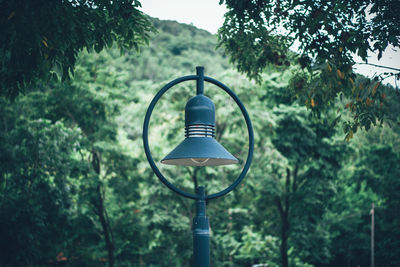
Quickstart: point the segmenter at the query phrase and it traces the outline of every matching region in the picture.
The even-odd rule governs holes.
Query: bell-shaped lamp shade
[[[186,138],[160,162],[164,164],[188,166],[212,166],[234,164],[238,163],[238,160],[232,155],[220,144],[214,139],[215,135],[215,108],[213,102],[207,97],[201,94],[190,99],[187,104],[185,110],[185,134]]]
[[[233,156],[221,145],[213,138],[205,137],[188,137],[183,141],[171,152],[160,162],[171,165],[198,166],[206,166],[223,165],[234,164],[239,161]]]

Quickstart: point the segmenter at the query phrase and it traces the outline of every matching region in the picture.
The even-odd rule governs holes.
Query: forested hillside
[[[0,266],[190,266],[192,254],[191,224],[194,213],[194,202],[176,195],[159,182],[147,163],[142,144],[142,126],[146,110],[152,98],[167,82],[184,75],[195,74],[195,66],[204,66],[206,75],[221,81],[232,89],[244,103],[252,120],[255,133],[255,148],[253,164],[243,183],[226,197],[209,202],[207,208],[211,229],[211,266],[252,266],[258,264],[273,266],[319,266],[324,267],[347,266],[370,266],[371,204],[375,204],[375,266],[400,266],[400,167],[400,129],[398,123],[390,127],[385,124],[365,132],[352,133],[351,139],[336,122],[339,105],[317,117],[298,103],[286,89],[296,72],[296,65],[283,71],[273,67],[263,73],[263,82],[257,85],[235,71],[221,51],[216,49],[217,37],[189,25],[151,19],[158,32],[151,34],[149,46],[141,47],[139,52],[112,47],[97,53],[80,52],[73,77],[63,82],[49,80],[12,100],[0,97]],[[158,166],[171,182],[192,193],[196,184],[204,185],[208,193],[216,192],[230,184],[240,172],[247,153],[247,131],[239,110],[228,96],[213,86],[206,84],[205,92],[216,104],[217,138],[241,163],[237,166],[215,167],[190,167]],[[150,146],[156,161],[161,159],[184,138],[184,108],[187,100],[195,94],[195,82],[187,82],[171,89],[155,107],[150,126]],[[382,105],[391,105],[391,109],[399,111],[398,92],[382,86],[378,88],[380,96],[391,96]],[[393,113],[394,121],[399,121],[399,113]],[[346,103],[346,99],[337,98],[338,102]],[[340,112],[346,117],[346,109]]]

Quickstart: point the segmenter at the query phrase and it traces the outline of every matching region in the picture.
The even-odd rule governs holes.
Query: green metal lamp
[[[233,164],[238,163],[238,160],[232,155],[220,144],[215,139],[215,107],[213,101],[201,93],[203,92],[198,92],[198,95],[191,98],[187,103],[185,109],[185,139],[160,162],[164,164],[190,166],[212,166]]]
[[[166,85],[158,92],[149,105],[144,121],[143,130],[143,140],[144,150],[148,161],[153,171],[157,176],[161,182],[174,192],[184,197],[196,200],[196,214],[193,220],[193,265],[196,267],[210,267],[210,236],[209,221],[206,215],[206,202],[218,198],[227,194],[239,185],[247,173],[250,167],[252,159],[254,146],[254,136],[251,121],[244,106],[237,96],[224,84],[212,78],[204,76],[204,67],[196,67],[197,75],[192,75],[181,77],[172,81]],[[195,79],[197,83],[197,95],[191,98],[187,103],[185,109],[185,139],[160,162],[164,164],[187,166],[214,166],[232,164],[238,163],[238,160],[233,156],[220,144],[215,139],[215,107],[212,101],[208,97],[204,96],[204,81],[214,84],[226,92],[236,103],[239,107],[246,122],[248,133],[248,139],[249,143],[247,159],[240,174],[230,186],[214,194],[207,195],[204,186],[198,186],[195,193],[191,193],[180,189],[168,181],[160,171],[153,160],[149,146],[148,134],[150,118],[155,105],[165,92],[177,84]]]

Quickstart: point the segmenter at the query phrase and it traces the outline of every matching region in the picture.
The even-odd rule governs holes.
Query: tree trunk
[[[114,243],[112,239],[110,228],[106,218],[105,213],[103,199],[101,192],[101,188],[99,185],[97,188],[99,198],[99,202],[97,208],[97,213],[99,217],[102,226],[106,244],[106,248],[108,253],[108,257],[109,267],[113,267],[114,265]]]
[[[288,261],[287,249],[288,231],[289,227],[288,218],[288,210],[282,206],[281,200],[280,200],[278,196],[275,200],[279,213],[281,220],[281,244],[280,248],[281,260],[281,266],[283,267],[287,267],[289,266]]]
[[[287,251],[288,251],[287,240],[288,242],[289,219],[290,200],[289,197],[290,193],[291,175],[292,175],[290,169],[287,168],[285,188],[285,192],[283,197],[282,204],[280,197],[276,197],[275,201],[278,209],[281,220],[281,244],[280,248],[281,260],[281,267],[289,267]],[[295,172],[294,176],[298,175]]]
[[[108,257],[109,267],[114,267],[114,240],[104,205],[104,199],[102,190],[101,185],[98,185],[96,189],[98,198],[95,203],[96,211],[100,221],[105,239],[106,246]],[[100,176],[100,159],[96,151],[92,150],[92,165],[95,172]]]
[[[140,267],[144,267],[145,266],[144,263],[142,255],[140,255],[139,258],[139,265]]]
[[[289,266],[288,262],[287,247],[287,241],[288,223],[287,218],[285,215],[283,219],[282,217],[281,239],[281,245],[280,249],[281,257],[282,267],[287,267]]]

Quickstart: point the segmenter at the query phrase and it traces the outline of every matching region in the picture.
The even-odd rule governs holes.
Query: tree
[[[279,191],[272,194],[281,222],[281,252],[282,266],[288,266],[287,254],[288,250],[288,240],[303,261],[315,264],[329,261],[330,256],[328,243],[330,238],[326,235],[327,230],[321,222],[329,199],[334,193],[332,183],[340,166],[342,145],[332,140],[333,128],[324,124],[308,122],[305,116],[295,107],[289,107],[285,110],[282,106],[277,112],[278,116],[276,131],[272,142],[277,150],[287,159],[288,163],[284,169],[274,175],[278,184],[274,187]]]
[[[400,76],[400,69],[395,69],[393,73],[378,75],[374,81],[370,81],[360,84],[355,84],[356,76],[351,69],[354,64],[353,55],[358,54],[365,63],[369,51],[378,53],[378,59],[389,45],[398,49],[400,45],[400,13],[393,10],[398,10],[398,5],[396,1],[335,1],[331,2],[299,1],[263,1],[259,0],[251,1],[235,1],[227,0],[219,2],[227,5],[228,11],[225,16],[225,21],[219,32],[219,45],[224,47],[226,52],[239,71],[256,80],[261,82],[261,74],[265,69],[267,65],[272,64],[281,68],[287,68],[295,63],[302,68],[307,68],[306,73],[295,67],[296,74],[289,90],[294,97],[298,97],[301,104],[305,104],[318,113],[334,102],[337,95],[343,95],[354,107],[350,127],[346,127],[346,132],[355,131],[360,127],[367,129],[373,124],[389,119],[390,110],[384,108],[384,98],[381,83],[387,75],[395,75],[399,80]],[[289,49],[295,41],[299,42],[299,55],[294,55]]]
[[[116,125],[114,120],[118,110],[116,103],[119,99],[114,96],[113,101],[107,102],[109,89],[104,81],[107,77],[111,86],[118,84],[118,80],[105,74],[95,73],[94,79],[82,78],[89,74],[79,65],[81,82],[52,83],[40,87],[37,91],[18,97],[11,103],[2,98],[3,103],[1,113],[6,115],[2,121],[1,130],[3,147],[1,156],[2,160],[2,196],[1,207],[4,212],[0,229],[5,232],[15,219],[23,224],[18,229],[19,235],[18,240],[33,240],[28,242],[14,242],[12,248],[22,254],[18,257],[9,252],[10,258],[5,259],[6,263],[24,262],[28,265],[45,263],[53,260],[61,250],[65,262],[83,265],[100,261],[107,261],[110,266],[114,266],[116,257],[120,255],[116,251],[116,239],[120,240],[120,235],[115,238],[113,221],[122,217],[109,215],[110,205],[114,203],[110,190],[122,191],[116,179],[124,181],[125,185],[132,188],[129,192],[129,196],[137,196],[137,180],[128,179],[134,169],[134,161],[121,150],[116,137]],[[91,89],[100,87],[96,80],[100,82],[104,90],[103,96],[96,96]],[[9,243],[14,229],[9,229],[5,241]],[[24,220],[36,222],[29,226],[23,225]],[[112,211],[118,210],[119,205],[113,205]],[[45,229],[46,224],[50,224],[49,231]],[[16,219],[8,214],[17,214]],[[28,212],[22,212],[25,205]],[[51,241],[58,245],[51,246]],[[46,246],[52,248],[45,251]],[[7,247],[4,242],[1,247]],[[106,258],[103,251],[107,251]]]
[[[32,266],[49,264],[49,259],[54,260],[57,254],[64,251],[71,228],[71,217],[74,207],[73,202],[76,198],[77,186],[76,179],[73,174],[79,172],[83,163],[73,156],[76,150],[80,148],[81,135],[79,129],[67,127],[63,122],[59,121],[53,124],[50,120],[31,116],[32,110],[26,111],[30,101],[21,101],[17,104],[10,105],[2,98],[0,112],[3,116],[0,126],[1,137],[0,168],[0,233],[2,237],[0,241],[1,255],[0,264],[4,266]]]
[[[68,1],[36,1],[0,1],[0,14],[2,27],[0,29],[0,56],[1,60],[0,95],[14,98],[21,92],[32,90],[40,82],[45,83],[50,79],[66,79],[73,73],[78,53],[84,49],[99,52],[105,47],[109,47],[115,42],[122,48],[136,47],[148,41],[149,33],[153,29],[148,18],[139,10],[140,2],[120,0],[116,1],[104,1],[98,0],[82,1],[78,0]]]
[[[399,152],[395,152],[390,145],[373,145],[369,147],[365,148],[365,152],[358,165],[353,177],[355,183],[359,185],[363,183],[378,196],[378,201],[375,215],[378,220],[376,227],[376,259],[377,265],[389,265],[391,264],[398,265],[400,261],[397,257],[400,248],[399,244],[400,232],[398,228],[400,221],[400,216],[399,212],[400,206],[399,195],[400,183],[398,178],[400,174],[399,170],[396,166],[400,158]]]

